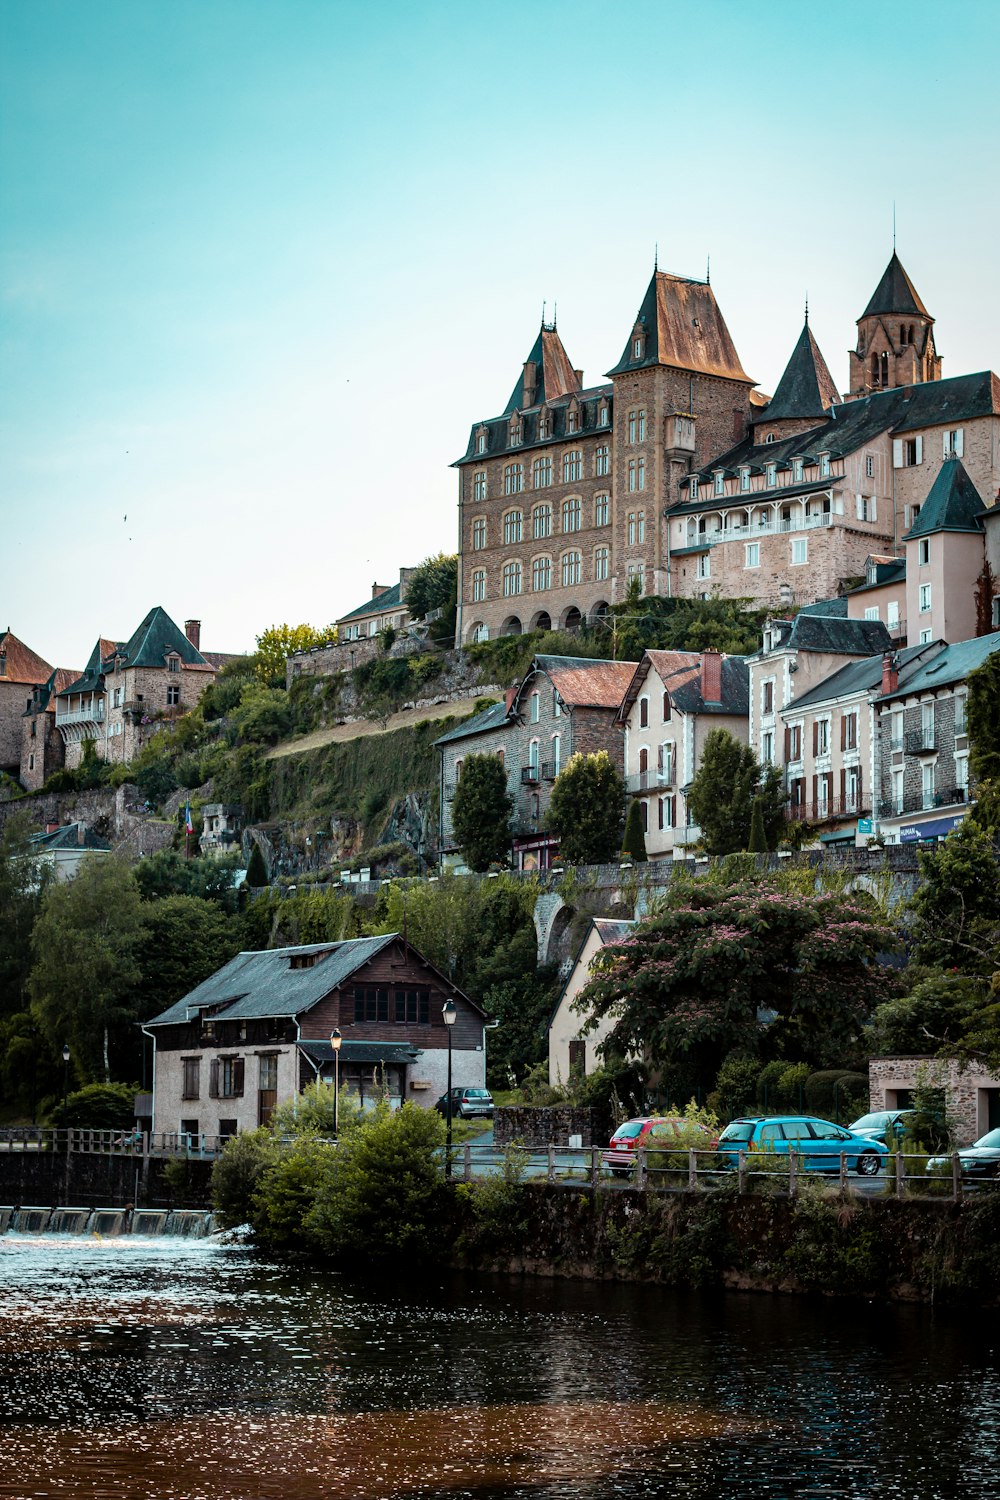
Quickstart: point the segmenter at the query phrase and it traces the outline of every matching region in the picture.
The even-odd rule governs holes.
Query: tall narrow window
[[[594,500],[594,523],[595,527],[602,527],[609,525],[609,496],[606,494],[597,494]]]
[[[563,554],[562,563],[562,583],[563,587],[575,586],[581,582],[581,556],[579,552],[574,551]]]
[[[551,587],[551,559],[547,557],[540,557],[533,560],[532,571],[532,589],[537,592],[547,590]]]
[[[474,550],[481,550],[485,548],[487,544],[487,524],[485,518],[480,517],[473,520],[472,533],[472,544]]]
[[[485,471],[478,471],[474,474],[473,489],[473,496],[476,501],[484,501],[487,497],[487,475]]]
[[[595,449],[594,468],[595,477],[607,477],[610,469],[610,450],[608,444],[601,444]]]
[[[562,470],[562,478],[564,483],[574,483],[579,482],[582,476],[582,454],[580,450],[573,449],[563,455]]]
[[[472,575],[472,597],[474,602],[480,602],[486,599],[486,574],[484,570],[475,570]]]
[[[582,512],[582,503],[579,497],[572,497],[564,501],[562,508],[562,532],[574,532],[581,530]]]
[[[533,536],[535,540],[547,538],[551,533],[551,507],[546,504],[536,506],[533,512]]]
[[[503,570],[503,592],[506,597],[521,594],[521,566],[519,562],[514,561],[506,563]]]
[[[520,510],[514,510],[505,514],[503,524],[503,537],[505,546],[520,543],[522,535],[522,514]]]
[[[606,581],[609,576],[609,549],[605,546],[595,548],[594,557],[594,581]]]

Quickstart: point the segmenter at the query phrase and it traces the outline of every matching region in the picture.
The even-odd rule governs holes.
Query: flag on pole
[[[187,835],[193,833],[194,829],[189,798],[186,803],[185,812],[185,828]]]

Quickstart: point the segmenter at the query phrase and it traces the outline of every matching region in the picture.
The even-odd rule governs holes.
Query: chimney
[[[45,830],[46,834],[50,834],[56,832],[60,826],[58,823],[50,822],[46,824]]]
[[[701,652],[701,684],[703,701],[707,704],[720,704],[722,700],[722,657],[720,651],[709,649]]]
[[[85,836],[86,830],[85,826],[82,822],[78,822],[76,826],[77,832],[77,841],[79,846],[83,846],[85,842]]]
[[[185,621],[184,628],[185,634],[188,640],[195,650],[200,651],[200,635],[201,621],[196,619],[190,619]]]
[[[524,361],[523,372],[524,407],[534,406],[537,381],[537,364],[533,361]]]
[[[583,385],[583,369],[574,369],[574,375],[577,389],[582,389]]]
[[[386,585],[375,582],[372,585],[372,599],[385,592],[393,585]]]
[[[883,696],[895,692],[898,687],[898,673],[897,658],[893,652],[885,652],[882,658],[882,675],[881,692]]]

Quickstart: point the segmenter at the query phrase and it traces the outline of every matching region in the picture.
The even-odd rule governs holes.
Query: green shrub
[[[319,1200],[329,1198],[338,1172],[340,1147],[326,1140],[303,1134],[277,1150],[260,1175],[251,1201],[250,1220],[256,1240],[266,1250],[273,1254],[316,1253],[323,1247],[322,1241],[313,1231],[310,1217]]]
[[[277,1149],[273,1134],[264,1128],[239,1134],[228,1141],[221,1155],[213,1165],[210,1190],[212,1206],[222,1228],[231,1228],[248,1223],[251,1219],[253,1200],[265,1173],[275,1162]]]
[[[56,1128],[70,1128],[124,1130],[133,1127],[135,1119],[136,1085],[94,1083],[68,1094],[65,1111],[61,1101],[50,1112],[47,1123]]]
[[[869,1091],[867,1075],[850,1070],[830,1069],[810,1074],[804,1088],[805,1112],[839,1122],[852,1119],[860,1112],[859,1104],[866,1109]]]

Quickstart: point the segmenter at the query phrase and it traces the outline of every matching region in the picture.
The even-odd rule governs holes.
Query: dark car
[[[881,1140],[888,1144],[891,1135],[897,1143],[903,1139],[906,1133],[921,1117],[918,1111],[911,1109],[877,1111],[866,1114],[856,1120],[846,1128],[853,1134]]]
[[[491,1093],[485,1088],[458,1087],[451,1090],[451,1113],[453,1119],[492,1118],[494,1113],[494,1105]],[[437,1101],[435,1107],[446,1118],[448,1111],[448,1094],[444,1093]]]
[[[970,1147],[962,1148],[958,1153],[963,1176],[977,1179],[1000,1177],[1000,1128],[995,1128],[984,1135]],[[928,1172],[940,1173],[950,1164],[951,1157],[933,1157],[928,1160],[927,1167]]]

